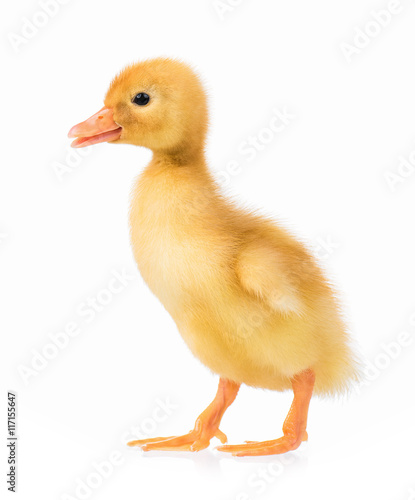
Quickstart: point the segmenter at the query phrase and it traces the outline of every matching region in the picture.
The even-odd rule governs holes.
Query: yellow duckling
[[[214,435],[224,443],[228,440],[219,427],[223,414],[236,397],[240,384],[280,391],[293,388],[293,403],[283,426],[283,437],[270,441],[218,446],[219,450],[240,456],[277,454],[296,449],[307,437],[307,414],[312,393],[330,395],[344,391],[357,375],[356,365],[347,334],[331,289],[314,259],[302,244],[272,220],[240,208],[221,194],[207,167],[204,154],[208,118],[206,96],[198,77],[187,65],[177,60],[158,58],[127,66],[112,82],[104,100],[105,106],[96,114],[71,129],[69,136],[75,138],[72,147],[82,147],[102,142],[133,144],[151,149],[154,157],[135,183],[130,215],[132,248],[138,267],[145,281],[173,318],[183,338],[195,356],[220,377],[216,398],[197,419],[193,430],[183,436],[146,439],[129,442],[146,450],[200,450],[206,448]]]

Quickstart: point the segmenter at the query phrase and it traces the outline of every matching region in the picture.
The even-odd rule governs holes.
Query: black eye
[[[140,106],[142,106],[146,105],[150,101],[150,97],[148,94],[144,93],[139,93],[133,98],[132,102]]]

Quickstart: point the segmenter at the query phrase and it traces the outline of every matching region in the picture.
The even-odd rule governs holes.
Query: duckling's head
[[[68,135],[75,138],[71,147],[83,147],[101,142],[124,143],[147,147],[156,152],[174,155],[184,153],[194,154],[203,151],[207,126],[207,110],[206,95],[199,79],[191,68],[182,62],[172,59],[156,58],[128,66],[117,75],[111,83],[104,100],[105,106],[87,120],[72,127]]]

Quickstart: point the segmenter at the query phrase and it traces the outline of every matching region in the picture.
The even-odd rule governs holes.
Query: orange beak
[[[113,118],[113,110],[104,106],[100,111],[93,115],[85,121],[78,124],[71,128],[67,136],[71,138],[77,138],[72,142],[71,146],[75,148],[83,147],[103,142],[107,142],[116,140],[120,138],[122,131],[122,127],[115,122]]]

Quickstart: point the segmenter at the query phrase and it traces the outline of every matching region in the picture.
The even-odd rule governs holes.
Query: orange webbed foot
[[[252,441],[248,441],[240,445],[228,445],[216,447],[220,451],[230,453],[235,456],[258,456],[280,454],[297,449],[303,441],[308,440],[308,435],[306,430],[308,410],[315,379],[314,373],[310,368],[298,374],[292,379],[292,383],[294,394],[294,398],[289,412],[283,426],[283,435],[280,439],[258,442]]]
[[[214,400],[197,419],[193,430],[186,434],[180,436],[160,437],[137,440],[127,442],[128,446],[138,446],[144,451],[156,450],[173,451],[199,451],[208,447],[212,438],[216,437],[223,443],[227,443],[227,437],[219,428],[220,421],[227,407],[232,403],[235,398],[239,388],[239,384],[220,378],[218,390]]]
[[[306,431],[300,439],[286,435],[278,439],[266,441],[247,441],[243,444],[237,445],[229,445],[219,446],[215,449],[225,452],[230,453],[234,456],[258,456],[280,454],[297,449],[300,445],[302,441],[306,441],[308,438]]]
[[[169,451],[199,451],[209,447],[211,437],[216,437],[223,443],[227,443],[227,437],[223,432],[218,429],[211,435],[207,433],[207,429],[199,430],[194,429],[188,433],[180,436],[160,437],[137,440],[127,442],[128,446],[139,446],[144,451],[158,450]]]

